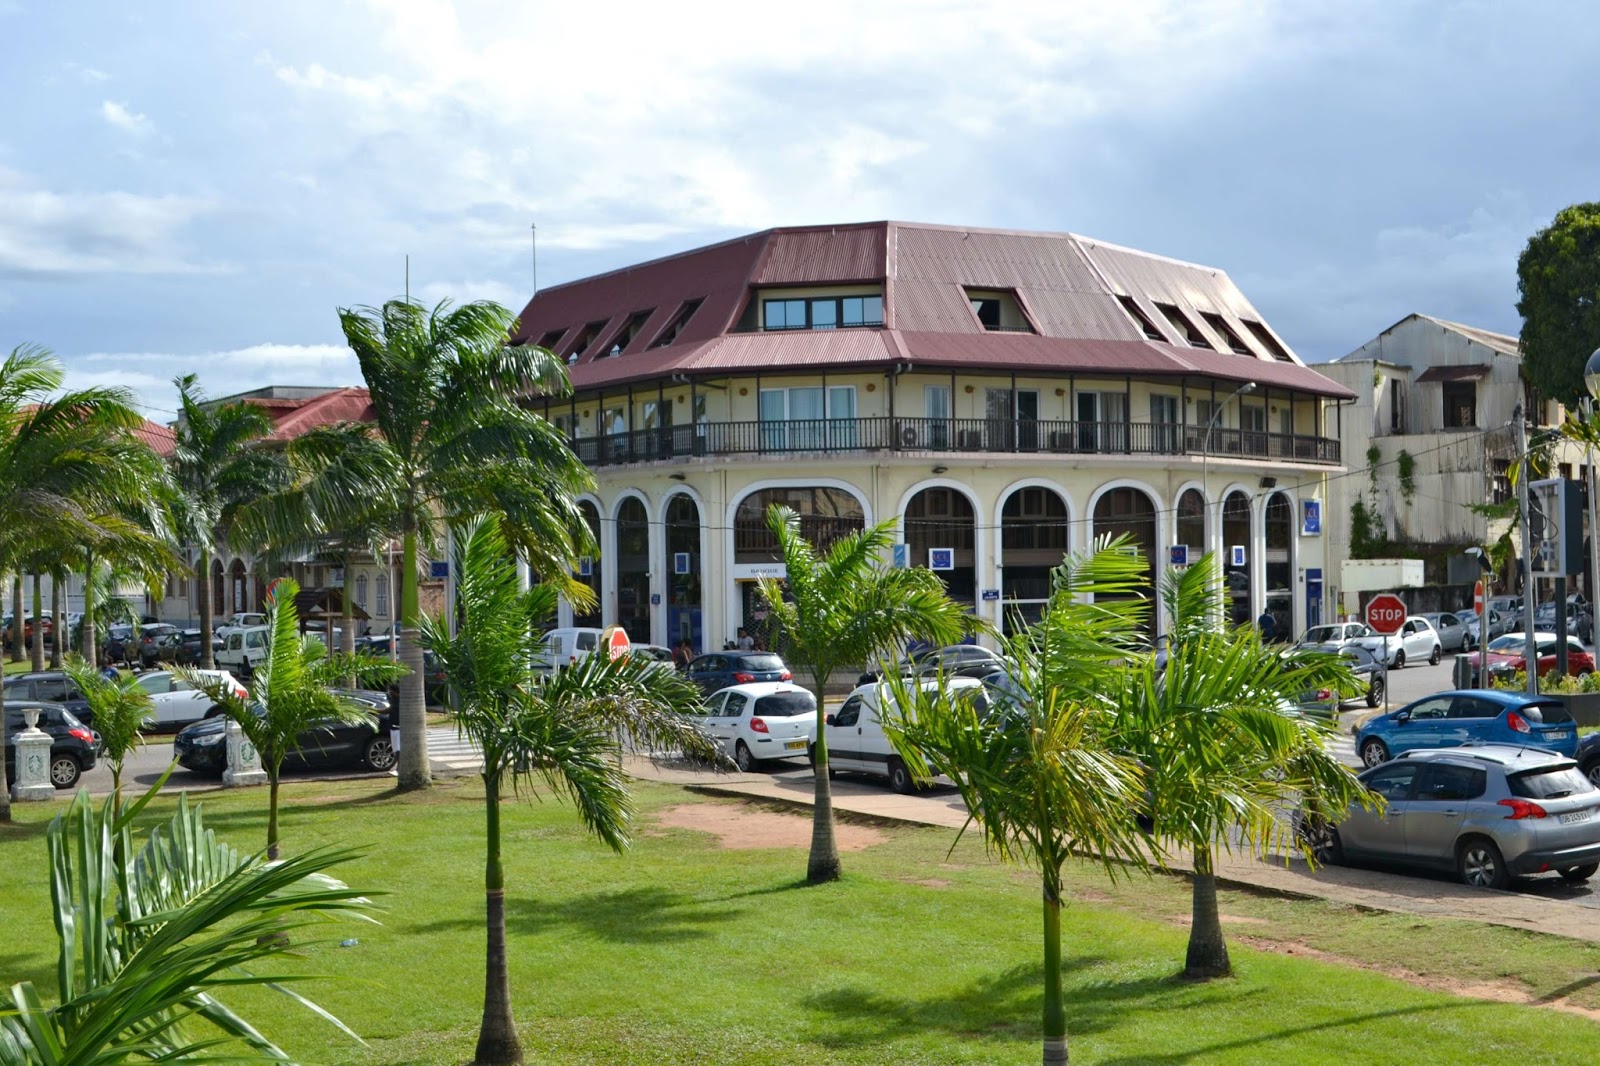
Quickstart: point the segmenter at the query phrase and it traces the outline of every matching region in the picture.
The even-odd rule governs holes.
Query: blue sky
[[[532,288],[528,225],[539,224],[539,280],[547,285],[766,226],[880,218],[1068,231],[1225,268],[1305,359],[1337,358],[1413,310],[1516,333],[1514,260],[1525,239],[1568,202],[1599,198],[1600,10],[1585,2],[1122,0],[1117,3],[813,3],[768,15],[760,5],[288,0],[266,5],[0,1],[0,347],[37,341],[57,351],[77,382],[127,384],[164,420],[174,374],[193,369],[213,394],[266,384],[349,384],[359,377],[338,333],[334,308],[398,296],[408,253],[414,296],[524,303]]]

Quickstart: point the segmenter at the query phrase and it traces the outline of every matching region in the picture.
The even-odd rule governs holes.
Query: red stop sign
[[[601,638],[601,645],[608,653],[610,659],[615,660],[627,657],[631,650],[631,642],[623,627],[614,624],[603,632]]]
[[[1403,601],[1395,595],[1384,593],[1373,597],[1365,607],[1365,623],[1374,631],[1385,635],[1397,633],[1401,629],[1407,614],[1407,609]]]

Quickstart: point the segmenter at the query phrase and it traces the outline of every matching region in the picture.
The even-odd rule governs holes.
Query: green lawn
[[[647,784],[638,790],[647,821],[632,853],[617,858],[584,837],[570,808],[552,802],[513,804],[506,813],[513,993],[530,1061],[595,1064],[1026,1063],[1038,1061],[1040,953],[1037,880],[991,862],[967,843],[950,854],[948,831],[893,829],[875,846],[845,855],[846,880],[819,888],[803,887],[804,853],[799,849],[724,850],[706,833],[649,826],[649,812],[684,803],[733,804]],[[1077,1063],[1318,1063],[1439,1062],[1594,1063],[1600,1043],[1600,1024],[1565,1012],[1454,996],[1341,963],[1305,959],[1305,947],[1372,965],[1566,995],[1574,1005],[1599,1008],[1600,948],[1465,923],[1366,913],[1330,904],[1222,893],[1234,933],[1295,946],[1296,956],[1234,945],[1237,978],[1198,986],[1173,980],[1183,953],[1188,896],[1182,881],[1139,879],[1110,885],[1098,870],[1074,869],[1073,891],[1093,894],[1070,905],[1063,920],[1073,1061]],[[360,944],[310,946],[310,967],[342,978],[306,989],[368,1038],[365,1052],[269,993],[234,998],[269,1033],[314,1062],[458,1064],[470,1057],[482,992],[480,801],[472,783],[449,784],[423,796],[396,797],[373,782],[296,785],[287,791],[283,836],[289,851],[325,843],[365,844],[373,851],[346,871],[359,887],[388,891],[383,927],[337,929]],[[44,888],[43,824],[50,810],[19,805],[25,826],[0,832],[1,978],[53,987],[53,943]],[[264,794],[207,795],[209,820],[226,838],[259,846]]]

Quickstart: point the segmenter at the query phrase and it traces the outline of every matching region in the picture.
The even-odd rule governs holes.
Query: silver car
[[[1351,859],[1389,861],[1453,870],[1462,882],[1477,887],[1506,888],[1514,877],[1553,871],[1572,883],[1586,880],[1600,870],[1600,792],[1571,759],[1557,753],[1502,745],[1410,751],[1359,776],[1363,784],[1386,801],[1377,812],[1354,806],[1335,824],[1304,818],[1301,825],[1319,861],[1336,863]]]
[[[1476,628],[1469,628],[1465,622],[1464,617],[1450,612],[1436,612],[1421,614],[1437,633],[1442,651],[1448,653],[1472,650],[1478,638]],[[1473,616],[1474,623],[1477,617]]]

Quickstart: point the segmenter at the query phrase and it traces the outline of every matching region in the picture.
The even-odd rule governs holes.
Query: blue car
[[[1403,752],[1419,749],[1450,748],[1482,744],[1495,744],[1536,747],[1573,757],[1577,749],[1577,726],[1561,700],[1502,690],[1459,690],[1427,696],[1396,711],[1370,719],[1356,733],[1356,749],[1364,765],[1372,768]]]

